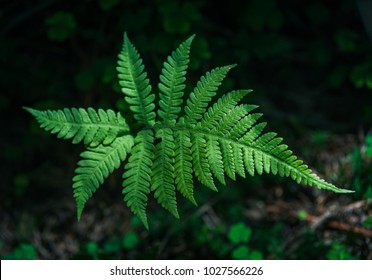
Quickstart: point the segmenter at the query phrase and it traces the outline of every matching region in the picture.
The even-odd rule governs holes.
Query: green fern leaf
[[[109,175],[111,173],[120,166],[121,162],[125,160],[133,145],[133,138],[130,134],[126,136],[118,137],[108,146],[102,144],[96,147],[92,147],[80,154],[82,158],[78,163],[79,167],[75,170],[76,174],[73,180],[74,195],[77,205],[77,216],[79,221],[86,202],[99,187]]]
[[[207,159],[207,153],[206,148],[207,144],[205,139],[202,134],[195,133],[191,133],[192,145],[191,152],[192,150],[192,156],[195,175],[199,179],[201,183],[215,191],[218,191],[214,183],[213,177]],[[192,132],[194,131],[189,131]]]
[[[184,92],[185,85],[184,83],[186,79],[185,76],[189,61],[190,48],[194,35],[180,45],[164,63],[160,78],[159,88],[160,92],[160,97],[158,115],[161,119],[162,123],[175,124],[178,116],[181,110],[182,99]]]
[[[155,94],[150,94],[151,90],[151,87],[147,78],[147,74],[144,70],[141,58],[125,32],[124,37],[124,41],[122,49],[118,57],[118,65],[117,69],[119,73],[119,82],[122,88],[122,92],[126,95],[125,99],[130,106],[130,108],[134,114],[134,117],[140,125],[151,126],[155,124],[155,114],[154,110],[155,106],[153,102],[155,98]]]
[[[146,212],[148,198],[151,192],[160,205],[176,217],[179,217],[176,198],[177,191],[195,205],[193,174],[205,186],[217,192],[214,177],[222,184],[226,184],[225,175],[235,181],[237,175],[242,176],[269,173],[284,177],[289,177],[298,183],[340,193],[347,193],[352,191],[338,188],[322,179],[292,153],[275,132],[264,132],[267,123],[258,121],[263,114],[252,112],[257,105],[238,104],[252,90],[235,90],[221,97],[213,104],[209,104],[217,92],[218,88],[233,65],[216,68],[202,76],[194,89],[188,96],[182,115],[181,109],[185,86],[185,76],[189,61],[190,48],[194,35],[184,42],[171,54],[163,65],[159,85],[159,108],[156,115],[153,95],[140,55],[125,33],[124,40],[118,63],[119,81],[126,100],[134,116],[139,131],[135,137],[129,135],[129,128],[121,114],[108,110],[78,109],[74,108],[54,111],[42,111],[26,108],[38,121],[42,127],[61,138],[72,139],[74,144],[83,141],[88,147],[81,155],[73,185],[79,219],[86,203],[112,171],[118,168],[130,152],[129,161],[125,164],[122,184],[125,203],[148,229],[148,224]]]
[[[237,65],[230,65],[219,68],[214,69],[210,72],[207,72],[204,77],[203,75],[194,90],[190,95],[186,102],[185,113],[186,114],[185,119],[185,123],[195,124],[202,118],[210,101],[216,94],[218,88],[229,71],[231,69]]]
[[[224,139],[217,137],[218,140],[219,138],[219,144],[220,142],[222,152],[223,164],[224,165],[226,174],[233,180],[237,179],[236,178],[235,173],[235,162],[233,156],[233,150],[231,145],[228,141],[224,141]]]
[[[193,187],[192,166],[191,147],[192,145],[189,132],[181,130],[176,130],[174,134],[175,134],[175,160],[174,167],[175,181],[177,189],[183,196],[195,205],[197,205],[194,196],[193,191],[194,185]],[[184,119],[182,117],[179,121],[180,125],[184,125]]]
[[[224,176],[224,168],[222,154],[220,146],[217,140],[211,137],[207,137],[207,143],[206,147],[207,151],[207,156],[210,166],[210,168],[214,176],[224,185],[226,185],[226,184]]]
[[[81,108],[77,109],[76,108],[60,110],[53,110],[41,111],[25,107],[23,108],[33,115],[40,124],[41,127],[50,132],[57,135],[58,138],[69,139],[73,139],[72,143],[76,144],[83,141],[85,145],[96,146],[102,143],[108,145],[113,142],[116,138],[129,132],[129,128],[121,114],[110,110],[105,111],[101,109],[97,111],[91,108],[85,109]]]
[[[173,131],[170,129],[164,128],[166,129],[160,129],[156,134],[156,138],[162,140],[155,147],[155,153],[154,151],[155,159],[152,168],[152,185],[151,190],[155,192],[154,196],[163,207],[171,213],[177,218],[179,218],[179,215],[177,209],[176,197],[174,181],[174,160],[173,156],[175,147],[173,135]]]
[[[137,215],[144,225],[148,228],[147,215],[146,217],[147,196],[150,192],[151,172],[154,156],[153,150],[154,144],[154,138],[152,130],[146,130],[138,133],[134,141],[135,145],[132,149],[131,155],[128,160],[128,162],[125,166],[125,171],[123,175],[123,188],[124,200],[133,213]]]
[[[205,114],[201,122],[201,126],[210,129],[214,128],[223,117],[237,105],[238,102],[249,93],[253,90],[236,90],[224,95],[220,98],[218,100],[213,106],[211,106]]]

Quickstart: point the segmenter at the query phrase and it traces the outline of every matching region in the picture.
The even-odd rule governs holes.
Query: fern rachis
[[[77,205],[77,215],[79,220],[85,204],[107,177],[125,161],[129,154],[128,161],[124,166],[123,189],[124,201],[134,214],[148,227],[146,211],[148,196],[152,193],[160,205],[178,218],[176,195],[177,191],[195,205],[193,176],[210,189],[217,190],[214,179],[226,185],[225,175],[235,180],[237,175],[242,176],[266,173],[289,177],[299,183],[344,194],[352,191],[338,188],[318,177],[282,143],[282,138],[271,132],[263,133],[266,123],[257,122],[263,114],[252,112],[258,106],[238,103],[252,90],[236,90],[222,96],[215,103],[210,104],[224,78],[235,65],[216,68],[202,76],[193,91],[189,94],[184,107],[182,106],[190,49],[194,35],[182,43],[168,58],[163,66],[158,87],[159,95],[158,109],[155,113],[155,97],[139,54],[125,32],[122,50],[118,57],[119,82],[125,99],[134,115],[140,129],[137,135],[131,135],[129,127],[122,115],[111,110],[73,109],[40,111],[26,108],[37,120],[44,129],[56,134],[58,138],[72,139],[74,143],[83,142],[87,150],[82,153],[73,181],[74,195]]]

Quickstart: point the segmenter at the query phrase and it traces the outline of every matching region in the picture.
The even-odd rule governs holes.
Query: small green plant
[[[74,195],[77,205],[77,216],[79,221],[86,202],[110,174],[122,164],[130,153],[123,175],[123,187],[124,201],[148,229],[146,210],[148,197],[151,192],[160,204],[177,218],[179,217],[176,199],[176,190],[195,205],[193,174],[205,186],[216,191],[215,178],[225,185],[225,174],[235,181],[236,174],[242,176],[266,173],[289,177],[299,183],[340,193],[347,193],[352,191],[339,188],[321,179],[293,154],[274,132],[263,133],[266,123],[257,123],[262,114],[250,112],[258,107],[254,105],[238,104],[251,90],[236,90],[228,93],[209,105],[226,75],[236,65],[230,65],[216,68],[202,76],[194,89],[188,96],[183,106],[183,100],[190,48],[194,35],[182,43],[164,62],[158,86],[159,94],[159,103],[156,111],[155,96],[138,52],[125,33],[124,40],[117,67],[120,86],[138,127],[138,133],[133,136],[122,114],[111,110],[74,108],[70,109],[41,111],[29,108],[24,108],[33,115],[44,129],[54,134],[59,138],[71,139],[74,144],[83,142],[87,149],[81,155],[73,182]]]
[[[231,226],[227,236],[230,241],[235,247],[232,251],[231,255],[233,259],[263,259],[263,255],[261,251],[255,250],[251,250],[248,244],[250,240],[252,232],[251,228],[250,228],[245,224],[241,222]]]
[[[333,242],[330,249],[327,254],[327,259],[334,260],[350,260],[357,259],[357,257],[353,256],[350,252],[349,248],[346,245],[336,241],[334,242]]]
[[[28,243],[20,243],[15,249],[4,256],[3,259],[8,260],[34,260],[37,256],[37,251],[35,247],[32,244]]]

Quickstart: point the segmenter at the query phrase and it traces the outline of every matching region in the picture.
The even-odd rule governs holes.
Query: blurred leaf
[[[237,224],[232,225],[228,233],[228,237],[230,241],[234,244],[242,243],[244,242],[248,242],[250,238],[252,231],[250,228],[243,223],[237,223]]]
[[[310,137],[312,138],[310,140],[312,145],[319,147],[324,147],[324,146],[331,137],[332,136],[331,132],[324,130],[316,130],[318,131],[313,131]]]
[[[115,253],[120,251],[121,249],[121,242],[120,238],[114,238],[104,243],[103,248],[104,251],[109,254]]]
[[[209,236],[210,232],[208,228],[204,225],[200,227],[196,237],[196,244],[203,245],[209,242]]]
[[[348,260],[357,259],[357,258],[351,255],[348,248],[343,244],[338,242],[333,242],[331,248],[327,254],[327,258],[330,260]]]
[[[93,257],[93,259],[99,259],[99,254],[101,250],[96,242],[89,242],[84,245],[86,251],[89,256]]]
[[[8,260],[34,260],[37,256],[37,252],[35,248],[32,244],[28,243],[21,243],[11,252],[7,254],[3,257],[3,259]]]
[[[369,60],[365,62],[360,64],[355,65],[352,70],[350,76],[351,81],[354,83],[355,87],[360,88],[364,87],[365,86],[372,89],[372,64]]]
[[[142,222],[135,216],[133,215],[130,220],[131,225],[135,228],[140,227],[142,226]],[[128,109],[129,111],[129,106]]]
[[[366,84],[367,88],[372,89],[372,71],[371,71],[367,74],[366,75]]]
[[[306,220],[306,219],[308,215],[308,213],[306,212],[307,211],[302,209],[297,212],[297,217],[298,215],[299,220],[303,221]]]
[[[140,242],[139,238],[137,233],[133,232],[129,231],[131,232],[127,232],[125,236],[123,237],[122,244],[123,248],[130,250],[136,248]]]
[[[71,37],[74,33],[76,26],[76,22],[73,14],[69,12],[59,11],[53,15],[47,18],[46,17],[45,23],[48,27],[47,31],[47,35],[50,40],[57,41],[63,41]]]
[[[366,199],[372,199],[372,185],[370,185],[370,187],[369,185],[363,195],[363,198]]]
[[[257,250],[253,250],[250,254],[249,259],[252,260],[262,260],[264,259],[263,256],[262,252]]]
[[[250,258],[250,252],[248,246],[244,245],[242,245],[237,248],[233,250],[232,254],[232,258],[236,260],[246,260]]]

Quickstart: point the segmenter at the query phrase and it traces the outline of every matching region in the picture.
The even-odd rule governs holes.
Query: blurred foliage
[[[343,244],[338,242],[334,242],[331,247],[329,251],[327,253],[327,258],[331,260],[350,260],[357,259],[356,257],[352,256],[348,247]]]
[[[153,223],[151,232],[146,232],[124,213],[119,213],[114,205],[122,205],[120,175],[113,175],[99,193],[78,225],[71,197],[71,180],[80,147],[72,147],[64,142],[52,141],[20,107],[25,106],[54,109],[73,106],[110,108],[115,104],[131,125],[126,103],[117,100],[120,94],[115,71],[116,56],[121,46],[123,32],[127,31],[134,44],[140,49],[151,80],[155,84],[164,58],[183,40],[192,34],[198,34],[192,48],[189,80],[193,82],[207,69],[234,63],[239,63],[221,88],[221,94],[233,88],[254,88],[247,103],[260,104],[260,109],[271,123],[270,130],[278,131],[291,147],[319,172],[340,186],[352,186],[356,191],[355,195],[326,197],[325,202],[338,201],[345,203],[372,198],[372,135],[372,48],[359,13],[357,0],[323,1],[267,0],[231,1],[226,4],[201,0],[189,1],[159,0],[153,1],[115,0],[79,1],[40,0],[31,2],[5,1],[0,8],[0,66],[3,70],[0,79],[0,122],[4,130],[0,141],[2,150],[0,221],[1,242],[0,253],[2,259],[66,258],[115,259],[191,258],[220,259],[356,259],[371,258],[369,244],[363,236],[352,233],[304,230],[309,208],[305,209],[301,199],[311,200],[311,205],[318,204],[311,192],[286,180],[274,180],[269,176],[248,178],[244,181],[231,182],[217,194],[206,190],[198,194],[197,200],[204,211],[198,212],[184,201],[182,222],[171,219],[159,208],[150,205]],[[268,217],[259,219],[246,213],[248,205],[262,213],[261,206],[284,198],[289,202],[299,202],[296,220]],[[356,139],[351,145],[338,145],[331,141],[351,135]],[[363,216],[360,226],[371,227],[371,219]],[[241,229],[242,237],[236,234]]]
[[[33,260],[37,257],[37,253],[36,249],[32,244],[26,243],[21,243],[12,251],[5,255],[2,259],[9,260]]]
[[[58,11],[53,15],[49,17],[46,18],[45,23],[47,26],[47,35],[50,40],[55,41],[63,41],[71,37],[72,37],[76,27],[76,23],[74,17],[71,13],[62,11]]]

